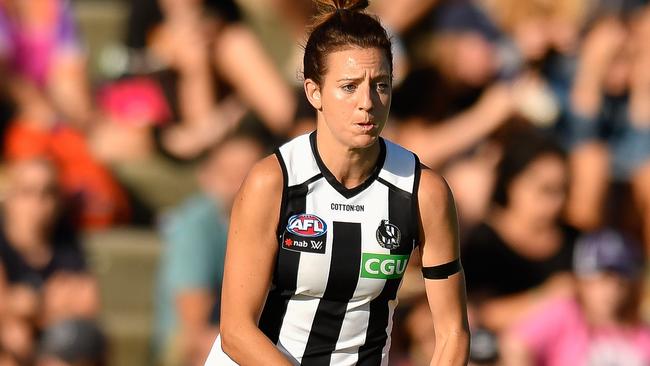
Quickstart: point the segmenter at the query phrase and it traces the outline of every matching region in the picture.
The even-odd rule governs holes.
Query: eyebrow
[[[345,81],[359,81],[364,79],[364,77],[356,77],[358,78],[350,77],[345,77],[347,78],[343,78],[336,81],[338,82]],[[388,74],[380,74],[374,78],[370,79],[374,81],[380,79],[387,79],[389,78]]]

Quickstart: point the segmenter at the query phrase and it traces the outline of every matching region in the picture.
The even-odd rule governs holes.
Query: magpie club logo
[[[376,238],[380,246],[386,249],[394,249],[398,248],[401,240],[401,233],[398,227],[391,223],[387,220],[382,220],[376,231]]]

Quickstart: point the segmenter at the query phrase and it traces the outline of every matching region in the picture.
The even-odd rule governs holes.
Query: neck
[[[38,267],[45,265],[50,260],[51,254],[51,249],[45,236],[40,234],[38,230],[17,227],[14,225],[7,225],[6,234],[7,239],[13,248],[19,253],[20,253],[24,260],[31,265]]]
[[[347,188],[353,188],[363,183],[372,173],[375,168],[380,152],[380,146],[378,141],[367,147],[361,148],[351,148],[340,143],[329,131],[327,127],[319,129],[316,137],[318,153],[324,163],[337,180]]]

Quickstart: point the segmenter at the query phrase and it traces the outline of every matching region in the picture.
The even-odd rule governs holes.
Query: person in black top
[[[84,257],[73,235],[58,228],[61,210],[56,171],[51,162],[41,159],[30,159],[9,165],[7,188],[2,207],[0,234],[0,340],[0,347],[22,362],[28,362],[33,356],[35,338],[40,330],[61,319],[72,317],[93,317],[97,314],[99,298],[95,280],[87,271]]]
[[[531,131],[513,133],[504,145],[502,159],[498,165],[493,200],[493,206],[485,221],[472,230],[464,243],[462,259],[467,278],[468,296],[476,307],[479,323],[497,332],[507,327],[526,313],[545,298],[572,290],[569,274],[571,269],[573,246],[577,231],[561,223],[560,216],[565,200],[568,181],[566,155],[552,140]]]

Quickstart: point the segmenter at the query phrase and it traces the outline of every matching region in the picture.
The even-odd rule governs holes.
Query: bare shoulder
[[[453,199],[450,188],[444,178],[440,175],[427,167],[422,165],[418,194],[418,198],[420,209],[422,213],[428,212],[436,208],[446,208],[451,203],[453,203]]]
[[[247,198],[250,196],[257,198],[266,198],[262,201],[269,201],[267,197],[274,197],[281,194],[283,189],[284,181],[283,173],[279,161],[275,155],[271,154],[254,165],[243,184],[239,194],[240,198]]]

